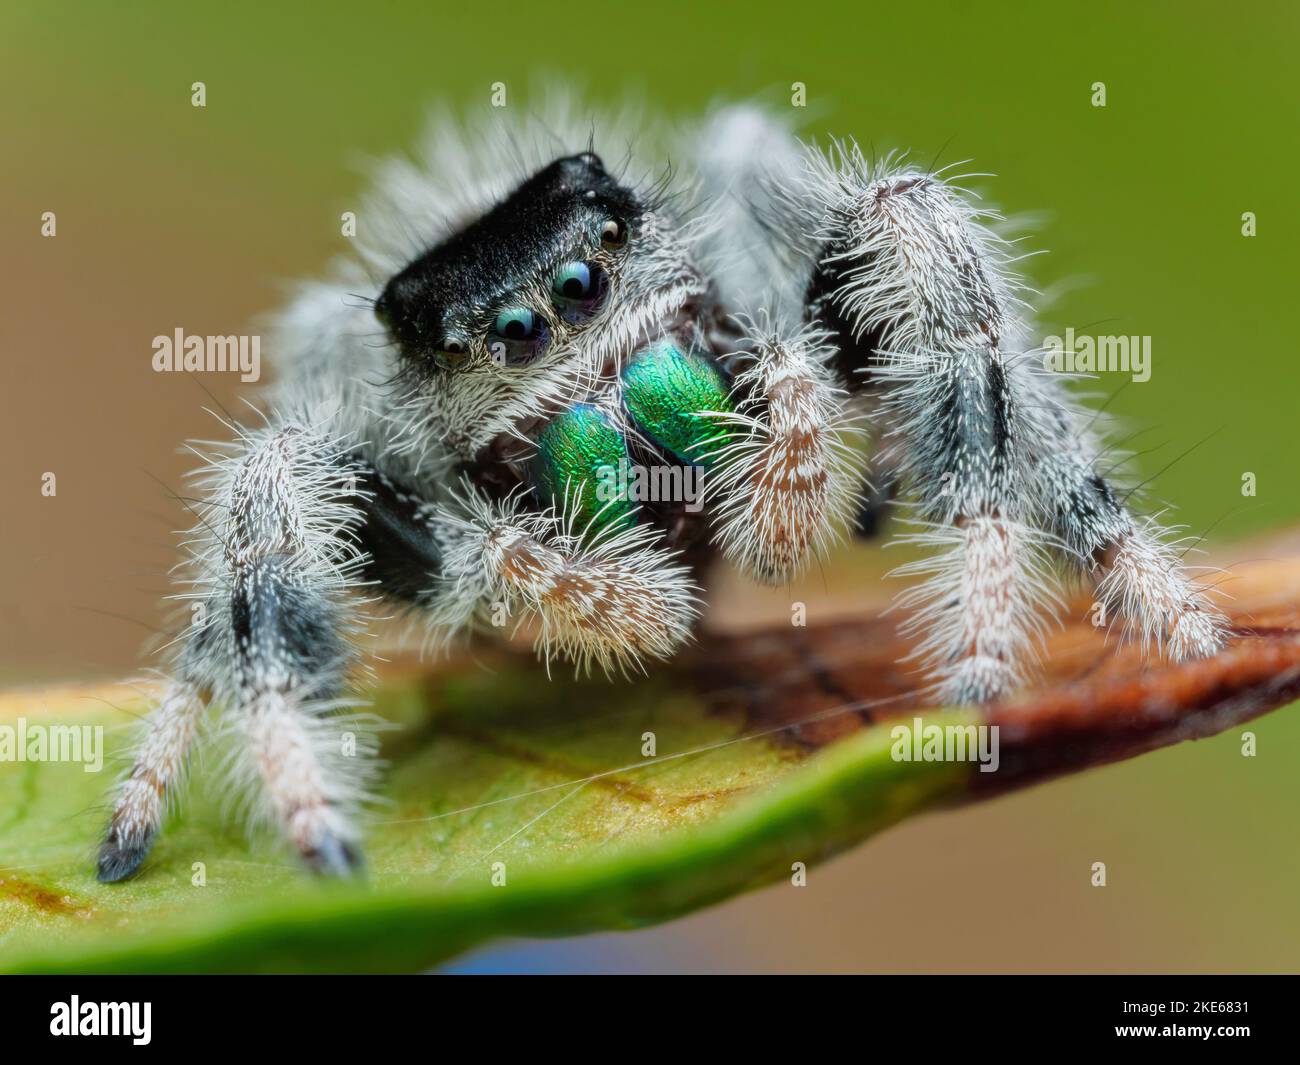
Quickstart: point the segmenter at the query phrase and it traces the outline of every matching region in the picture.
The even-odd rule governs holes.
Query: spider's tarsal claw
[[[302,858],[310,870],[318,875],[345,879],[360,878],[364,876],[365,866],[364,858],[360,850],[353,844],[333,835],[329,835],[320,840],[314,849],[303,852]]]
[[[97,865],[97,880],[102,883],[115,883],[130,878],[138,872],[149,852],[151,840],[145,840],[133,845],[124,845],[111,836],[101,844],[98,854]]]

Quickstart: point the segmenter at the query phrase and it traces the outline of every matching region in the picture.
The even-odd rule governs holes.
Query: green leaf
[[[506,658],[502,672],[405,673],[382,683],[375,709],[406,727],[388,735],[386,801],[367,839],[368,881],[360,886],[313,881],[269,839],[248,840],[209,788],[199,787],[164,829],[140,877],[121,885],[101,885],[93,879],[93,857],[110,776],[65,762],[0,763],[0,964],[10,970],[418,970],[496,934],[557,935],[661,921],[780,877],[870,834],[959,786],[965,767],[891,760],[887,730],[865,731],[819,754],[791,741],[785,731],[752,732],[743,713],[720,711],[661,677],[632,684],[549,680],[533,665]],[[0,706],[0,723],[103,725],[110,754],[121,756],[130,733],[121,724],[149,707],[147,697],[120,688],[8,696]],[[642,757],[645,733],[654,733],[656,756]],[[195,863],[203,863],[206,886],[193,885]],[[217,760],[207,756],[198,777]]]
[[[12,971],[405,971],[423,969],[494,936],[561,936],[659,922],[791,875],[917,812],[983,796],[1232,726],[1297,696],[1300,642],[1296,637],[1300,568],[1289,563],[1238,581],[1238,610],[1268,624],[1207,662],[1157,667],[1076,622],[1052,642],[1041,688],[983,712],[918,711],[892,622],[869,619],[715,639],[681,662],[635,683],[551,678],[526,656],[500,651],[438,671],[391,667],[375,692],[375,710],[396,726],[383,737],[389,766],[367,842],[368,874],[364,883],[326,883],[306,876],[271,836],[249,838],[233,815],[211,744],[192,768],[191,788],[138,877],[122,884],[100,885],[92,874],[112,771],[126,757],[134,719],[150,707],[150,691],[121,685],[0,695],[0,730],[35,725],[102,725],[109,757],[101,773],[70,762],[0,761],[0,968]],[[891,756],[891,730],[898,715],[944,725],[997,724],[1001,731],[1001,768],[984,775],[970,762],[900,761]]]

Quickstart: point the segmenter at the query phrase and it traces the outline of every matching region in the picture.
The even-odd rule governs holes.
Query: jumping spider
[[[721,110],[689,134],[664,138],[684,168],[671,183],[616,175],[587,135],[554,134],[555,122],[524,123],[494,148],[443,120],[422,165],[395,161],[380,172],[377,198],[360,213],[359,257],[302,291],[278,319],[272,349],[282,361],[264,425],[248,428],[204,470],[186,595],[204,603],[176,653],[170,681],[117,799],[97,868],[101,881],[123,880],[141,866],[179,779],[206,702],[215,699],[241,737],[267,813],[314,871],[345,875],[361,863],[356,815],[368,759],[338,756],[339,720],[366,594],[408,604],[443,634],[474,626],[493,608],[535,626],[539,653],[614,672],[672,655],[691,636],[708,559],[717,552],[757,582],[783,584],[899,484],[919,541],[933,549],[905,597],[936,698],[950,704],[989,700],[1018,685],[1052,579],[1040,560],[1054,555],[1092,580],[1107,611],[1177,659],[1214,653],[1227,630],[1153,523],[1133,518],[1099,471],[1093,420],[1034,356],[1027,295],[995,220],[950,180],[891,158],[872,162],[851,142],[825,153],[799,143],[780,121],[749,106]],[[707,472],[705,510],[595,490],[598,474],[621,464],[699,464]]]

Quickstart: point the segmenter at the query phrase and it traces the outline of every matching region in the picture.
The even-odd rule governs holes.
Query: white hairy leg
[[[1228,621],[1209,600],[1201,586],[1189,578],[1177,548],[1153,518],[1135,518],[1097,467],[1101,446],[1092,429],[1092,418],[1075,404],[1067,392],[1052,380],[1039,374],[1032,383],[1039,387],[1032,403],[1031,427],[1043,456],[1038,468],[1038,490],[1044,502],[1049,524],[1085,576],[1096,584],[1096,595],[1108,618],[1122,618],[1128,631],[1145,647],[1162,648],[1174,661],[1210,655],[1222,646],[1228,631]]]
[[[710,499],[715,502],[716,538],[725,556],[745,574],[763,583],[776,584],[794,577],[812,557],[828,546],[848,526],[861,502],[865,478],[862,456],[853,450],[845,392],[835,386],[825,362],[826,336],[810,329],[784,336],[765,330],[746,340],[753,361],[735,380],[733,394],[745,397],[735,415],[718,419],[730,430],[733,439],[710,456],[717,470],[707,482]]]
[[[342,728],[320,712],[320,707],[295,690],[271,687],[256,694],[239,716],[237,724],[264,788],[272,820],[312,869],[337,875],[350,873],[361,864],[358,828],[353,813],[363,796],[362,784],[346,771],[346,759],[342,758]]]
[[[201,603],[178,658],[177,673],[186,679],[166,696],[137,759],[137,768],[120,793],[100,862],[100,879],[115,880],[131,875],[142,862],[162,811],[161,794],[176,778],[176,769],[196,725],[198,690],[209,690],[245,744],[248,766],[263,799],[258,808],[288,837],[310,868],[342,874],[359,864],[354,817],[367,770],[365,757],[342,757],[341,734],[357,730],[357,722],[335,716],[353,654],[348,638],[358,625],[345,598],[363,561],[353,538],[358,519],[352,470],[340,458],[338,443],[306,426],[284,425],[245,434],[230,455],[211,461],[200,477],[205,503],[200,504],[192,549],[191,598]],[[156,790],[159,803],[148,803],[144,788]]]
[[[939,551],[902,570],[928,578],[903,596],[915,612],[910,625],[922,636],[920,649],[946,701],[968,702],[992,699],[1018,684],[1033,647],[1041,606],[1055,594],[1040,548],[1059,545],[1078,556],[1099,581],[1099,595],[1132,620],[1146,639],[1164,633],[1174,654],[1208,654],[1222,643],[1223,622],[1191,584],[1152,523],[1137,525],[1093,469],[1096,451],[1070,452],[1087,437],[1073,432],[1073,402],[1060,386],[1044,382],[1026,346],[1025,299],[1007,245],[985,225],[987,218],[962,191],[930,173],[866,161],[854,146],[832,160],[812,152],[808,172],[786,207],[814,226],[817,260],[810,286],[810,314],[833,331],[870,388],[879,390],[898,439],[893,455],[910,491],[915,519],[924,527],[912,539]]]
[[[817,234],[823,257],[810,285],[811,312],[838,330],[842,349],[864,351],[857,369],[878,390],[896,436],[893,457],[909,489],[913,517],[922,530],[910,538],[934,549],[934,555],[903,570],[928,578],[906,594],[913,629],[923,636],[919,648],[946,702],[985,701],[1018,684],[1033,642],[1038,606],[1051,587],[1036,560],[1030,480],[1021,441],[1019,402],[1011,384],[1014,360],[1004,348],[1018,333],[1016,286],[1003,245],[981,222],[979,214],[957,191],[929,174],[868,163],[855,148],[842,151],[837,162],[812,153],[803,191],[818,207]]]
[[[435,521],[438,538],[445,546],[443,577],[429,595],[434,624],[450,632],[499,604],[509,618],[531,617],[538,621],[537,651],[548,663],[553,656],[571,659],[580,670],[596,666],[608,674],[642,667],[645,659],[666,659],[688,640],[698,611],[697,591],[686,567],[678,564],[673,553],[654,544],[660,534],[650,526],[638,526],[585,539],[568,528],[552,512],[523,512],[510,501],[493,504],[471,494]]]
[[[128,776],[122,782],[115,796],[110,824],[98,855],[98,877],[107,882],[119,880],[136,870],[146,854],[183,779],[187,757],[205,708],[201,695],[191,683],[171,681],[164,691],[158,705],[145,721],[146,729]]]
[[[285,426],[253,439],[247,455],[232,468],[228,486],[228,516],[222,552],[230,595],[229,621],[235,660],[226,705],[233,713],[262,786],[269,816],[313,870],[344,874],[360,863],[355,813],[363,792],[364,759],[343,757],[342,734],[349,727],[333,716],[354,654],[344,633],[357,627],[344,594],[354,585],[362,560],[353,538],[361,515],[355,504],[355,472],[339,460],[340,449],[326,437],[303,426]]]

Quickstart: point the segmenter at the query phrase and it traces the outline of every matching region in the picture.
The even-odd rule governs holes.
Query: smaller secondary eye
[[[587,298],[592,294],[593,284],[593,272],[585,262],[575,261],[564,264],[557,272],[553,281],[553,290],[556,296],[566,300],[577,300]]]
[[[608,286],[606,273],[597,264],[579,261],[571,261],[561,265],[552,279],[552,301],[561,317],[570,324],[578,324],[593,316],[602,302]]]
[[[627,243],[628,235],[627,223],[619,218],[611,218],[603,224],[601,231],[602,244],[607,248],[614,249],[623,247]]]
[[[495,320],[493,327],[494,332],[499,336],[505,339],[515,341],[522,341],[533,335],[536,325],[536,316],[529,308],[510,308],[500,313]]]
[[[454,338],[447,338],[440,343],[434,353],[434,359],[437,365],[445,369],[454,370],[464,363],[468,352],[467,345],[461,340]]]

